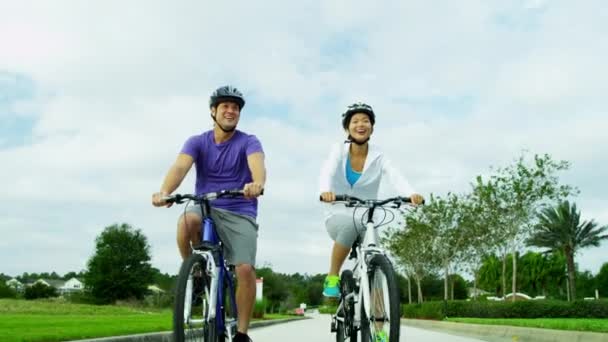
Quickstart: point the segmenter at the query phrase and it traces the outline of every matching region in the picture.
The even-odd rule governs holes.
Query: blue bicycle
[[[231,341],[236,332],[238,318],[235,297],[235,280],[234,265],[228,265],[224,259],[222,243],[219,238],[213,221],[210,216],[210,202],[218,198],[243,196],[243,190],[225,190],[201,195],[177,194],[170,196],[165,199],[167,203],[181,204],[187,201],[201,206],[202,213],[201,236],[201,244],[192,247],[192,254],[182,263],[177,281],[173,321],[174,340],[178,342],[187,341],[194,341],[217,342]]]

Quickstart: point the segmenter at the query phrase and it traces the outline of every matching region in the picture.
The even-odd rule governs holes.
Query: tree
[[[24,294],[25,299],[31,300],[32,299],[55,297],[59,296],[58,295],[57,291],[53,286],[48,286],[40,282],[37,282],[31,286],[26,287]]]
[[[69,280],[72,278],[77,278],[75,279],[84,278],[84,271],[81,271],[77,273],[73,271],[69,271],[71,272],[67,272],[62,278],[64,280]]]
[[[488,182],[488,192],[493,200],[488,202],[499,207],[495,211],[502,217],[501,221],[504,225],[502,228],[506,234],[503,245],[503,263],[506,257],[506,251],[510,250],[516,257],[512,257],[512,293],[516,293],[517,259],[517,253],[521,250],[530,234],[538,211],[545,207],[553,201],[559,200],[577,192],[577,190],[567,185],[560,185],[556,172],[569,169],[569,163],[565,161],[554,161],[549,154],[535,156],[529,163],[524,154],[517,159],[514,164],[507,167],[498,169],[495,175],[491,176]],[[503,280],[506,267],[503,264]]]
[[[0,298],[16,298],[17,294],[15,290],[12,288],[6,285],[4,280],[0,280]]]
[[[501,287],[501,262],[497,256],[493,255],[488,255],[484,260],[479,272],[479,283],[481,288],[493,291],[497,297],[500,293]]]
[[[581,222],[580,215],[575,203],[570,204],[569,201],[563,201],[553,208],[545,208],[538,216],[539,220],[532,235],[527,241],[528,246],[536,246],[542,248],[546,248],[551,251],[562,251],[566,259],[571,300],[576,299],[575,267],[574,258],[577,251],[584,248],[593,246],[598,247],[602,240],[608,239],[608,234],[602,234],[608,230],[608,226],[598,227],[598,224],[593,220]]]
[[[538,296],[541,292],[542,284],[546,282],[545,278],[547,278],[550,270],[547,266],[547,258],[540,253],[532,252],[527,252],[522,256],[518,262],[520,266],[518,275],[521,292],[523,292],[531,296]]]
[[[596,285],[599,292],[599,296],[603,298],[607,298],[608,296],[608,261],[601,266],[600,270],[596,276]]]
[[[424,206],[417,208],[406,216],[406,225],[407,229],[390,229],[382,240],[387,249],[398,261],[402,265],[409,277],[413,277],[417,286],[417,294],[416,296],[418,303],[422,303],[423,299],[422,288],[422,282],[426,276],[433,273],[437,267],[439,262],[434,249],[436,236],[434,229],[430,226],[423,213]]]
[[[449,300],[449,284],[450,268],[458,258],[464,259],[463,251],[467,250],[469,245],[473,238],[472,234],[474,225],[469,224],[468,213],[468,204],[465,196],[459,196],[449,192],[445,198],[432,196],[426,205],[422,207],[420,211],[422,215],[419,217],[427,226],[432,228],[435,236],[433,248],[436,256],[440,260],[442,268],[444,272],[444,300]]]
[[[142,299],[153,279],[153,272],[150,262],[150,247],[146,238],[139,229],[135,229],[128,224],[124,224],[108,226],[96,239],[96,253],[88,260],[88,267],[84,277],[85,285],[97,302],[102,303],[110,303],[117,300],[134,298]]]

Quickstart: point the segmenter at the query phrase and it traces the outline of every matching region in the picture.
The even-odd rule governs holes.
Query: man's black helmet
[[[372,126],[375,124],[375,114],[371,106],[362,102],[358,102],[348,106],[347,110],[342,115],[342,124],[344,129],[347,130],[350,123],[350,120],[353,115],[357,113],[364,113],[368,115],[370,119]]]
[[[210,107],[216,107],[220,102],[230,101],[234,102],[238,104],[240,109],[242,110],[245,104],[245,100],[242,93],[236,88],[228,85],[229,86],[224,86],[217,89],[211,94],[209,102]]]

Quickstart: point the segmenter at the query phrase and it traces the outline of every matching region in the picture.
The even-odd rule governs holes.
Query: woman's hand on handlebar
[[[322,192],[320,196],[320,200],[324,202],[333,202],[336,200],[336,196],[335,193],[331,192]]]
[[[425,201],[423,196],[419,194],[413,193],[415,194],[411,194],[410,197],[411,203],[414,205],[419,205],[424,203],[424,201]]]

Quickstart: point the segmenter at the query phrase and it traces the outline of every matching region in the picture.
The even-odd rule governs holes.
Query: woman
[[[413,191],[408,182],[395,170],[387,157],[375,145],[368,143],[373,132],[376,117],[372,107],[364,103],[359,102],[348,106],[346,112],[342,114],[342,125],[348,136],[346,142],[337,144],[333,147],[321,170],[320,179],[320,189],[322,202],[335,202],[335,194],[344,194],[366,199],[377,199],[380,185],[386,178],[396,191],[394,195],[409,196],[414,204],[419,204],[423,202],[423,197]],[[359,217],[353,218],[353,208],[347,208],[342,205],[327,206],[325,223],[327,231],[334,242],[332,250],[329,273],[325,280],[324,285],[323,295],[329,297],[339,297],[339,271],[359,233],[363,228],[360,217],[363,211],[358,211]]]

